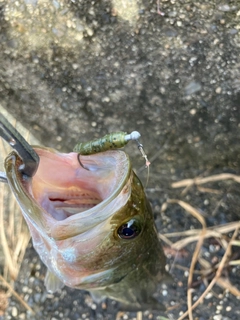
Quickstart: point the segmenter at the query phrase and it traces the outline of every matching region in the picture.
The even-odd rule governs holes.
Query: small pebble
[[[189,111],[191,115],[195,115],[197,111],[194,107],[193,109],[192,109]]]
[[[162,293],[163,296],[167,296],[168,295],[168,291],[167,290],[163,290]]]
[[[226,4],[224,5],[220,5],[218,6],[218,10],[223,11],[225,12],[230,11],[230,6]]]
[[[72,66],[73,69],[75,70],[79,68],[79,65],[77,63],[73,63]]]
[[[198,82],[193,80],[194,81],[192,81],[187,85],[185,87],[185,93],[186,95],[190,95],[195,93],[201,90],[202,86],[201,87],[201,83]]]
[[[205,298],[205,299],[209,299],[212,298],[213,294],[211,292],[207,294]]]
[[[18,315],[18,311],[16,307],[12,307],[12,316],[15,317]]]

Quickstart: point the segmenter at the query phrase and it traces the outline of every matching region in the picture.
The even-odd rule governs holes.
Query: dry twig
[[[220,278],[224,267],[231,254],[232,241],[237,237],[239,228],[237,228],[234,233],[231,240],[228,245],[227,250],[226,250],[222,259],[220,263],[215,276],[210,283],[206,289],[196,302],[192,305],[191,309],[191,313],[201,302],[202,304],[203,300],[205,297],[210,291]],[[188,314],[189,316],[189,310],[183,314],[178,320],[183,320]],[[220,281],[220,283],[223,283],[221,280]]]
[[[8,185],[1,183],[0,186],[0,249],[3,254],[3,260],[4,264],[3,269],[3,274],[0,274],[0,280],[9,291],[7,295],[12,294],[21,302],[26,309],[32,311],[30,307],[26,303],[14,290],[10,284],[17,278],[23,257],[30,238],[24,219],[16,202],[9,189]],[[15,121],[10,114],[8,114],[0,105],[0,112],[4,114],[10,121],[23,135],[27,140],[29,135],[28,131]],[[0,138],[0,161],[2,165],[0,170],[3,171],[3,162],[6,156],[11,150],[7,143],[3,142]],[[38,144],[37,140],[31,137],[31,142]]]
[[[5,287],[7,287],[9,290],[16,298],[26,309],[33,313],[35,312],[31,309],[31,308],[22,298],[12,287],[0,274],[0,279]]]
[[[194,208],[185,202],[180,200],[170,199],[164,205],[176,203],[178,204],[189,213],[195,217],[202,225],[202,229],[197,229],[165,234],[159,236],[163,241],[169,244],[173,241],[168,240],[171,237],[184,237],[184,238],[172,244],[170,249],[180,250],[190,243],[197,241],[197,243],[193,255],[189,271],[187,299],[188,307],[188,311],[183,314],[178,320],[181,320],[188,316],[190,320],[193,320],[193,316],[192,311],[202,302],[204,298],[216,283],[224,289],[228,289],[234,296],[240,296],[240,291],[235,286],[231,284],[229,280],[222,277],[221,276],[223,270],[226,266],[239,264],[240,260],[229,261],[231,253],[231,247],[234,245],[240,245],[240,241],[236,239],[240,225],[239,221],[230,223],[223,225],[207,228],[206,225],[205,220],[201,214]],[[220,245],[225,249],[225,253],[220,263],[219,263],[213,268],[210,263],[201,257],[200,254],[201,248],[205,239],[212,237],[217,239]],[[200,272],[205,279],[210,276],[210,278],[216,267],[217,269],[214,278],[213,278],[205,291],[196,302],[192,306],[192,291],[191,287],[192,283],[195,266],[198,260],[203,269],[204,270]],[[210,177],[184,180],[179,182],[180,183],[173,184],[173,187],[186,187],[187,189],[194,184],[201,184],[209,182],[231,179],[237,182],[240,182],[240,177],[232,174],[223,174]],[[234,231],[231,241],[223,235],[233,231]]]
[[[193,320],[192,309],[192,291],[191,286],[193,279],[193,275],[196,263],[198,259],[199,253],[201,249],[205,237],[206,231],[206,224],[205,220],[199,212],[193,207],[184,201],[172,199],[167,201],[169,202],[167,203],[177,203],[189,213],[195,217],[202,225],[202,229],[200,235],[199,235],[197,244],[194,251],[189,272],[188,283],[188,289],[187,298],[188,308],[189,320]]]
[[[194,185],[198,185],[196,186],[210,182],[214,182],[232,179],[233,180],[238,183],[240,183],[240,176],[234,174],[226,173],[221,173],[223,174],[219,174],[210,176],[203,178],[185,179],[171,184],[172,188],[190,187]]]

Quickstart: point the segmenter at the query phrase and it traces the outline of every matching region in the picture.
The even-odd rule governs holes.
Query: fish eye
[[[134,238],[138,236],[139,235],[141,231],[141,227],[139,221],[135,219],[132,219],[130,220],[119,227],[117,231],[118,235],[120,238],[129,240]]]

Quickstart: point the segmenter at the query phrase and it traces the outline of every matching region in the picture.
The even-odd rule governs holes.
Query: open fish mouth
[[[40,157],[40,162],[38,170],[32,180],[32,184],[31,191],[35,199],[39,204],[43,208],[57,220],[63,220],[72,215],[88,210],[113,197],[120,191],[123,184],[127,177],[128,173],[127,158],[123,152],[116,151],[105,153],[103,157],[99,154],[83,157],[85,166],[88,170],[82,167],[78,162],[76,153],[62,154],[49,152],[45,149],[36,150]]]
[[[20,174],[17,169],[21,161],[17,154],[13,152],[6,160],[5,165],[9,184],[15,194],[18,193],[17,198],[20,204],[23,203],[26,196],[43,210],[42,214],[52,218],[55,220],[60,221],[79,214],[87,213],[88,215],[96,211],[95,208],[100,209],[104,207],[115,198],[122,190],[126,186],[126,182],[129,177],[131,166],[127,155],[123,152],[119,150],[110,151],[88,156],[82,156],[81,159],[88,171],[80,165],[77,158],[77,153],[72,152],[68,154],[60,153],[52,149],[40,147],[34,147],[40,158],[39,166],[35,175],[31,178],[27,178]],[[16,159],[14,165],[13,157],[13,153]]]

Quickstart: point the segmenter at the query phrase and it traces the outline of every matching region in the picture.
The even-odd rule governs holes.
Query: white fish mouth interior
[[[81,158],[84,164],[89,170],[84,169],[78,162],[76,153],[65,154],[51,153],[47,150],[38,149],[37,151],[40,156],[40,162],[38,170],[32,181],[32,193],[35,199],[42,208],[50,214],[57,220],[63,220],[75,214],[81,213],[94,207],[101,203],[105,200],[112,196],[122,183],[126,177],[128,172],[128,159],[123,151],[110,151],[106,153],[93,155]]]
[[[53,205],[55,209],[56,210],[65,210],[68,215],[70,215],[85,211],[97,205],[104,200],[99,194],[90,190],[86,190],[79,188],[71,188],[65,190],[64,194],[61,195],[61,193],[57,194],[53,194],[49,193],[48,196],[49,202],[50,200]]]

